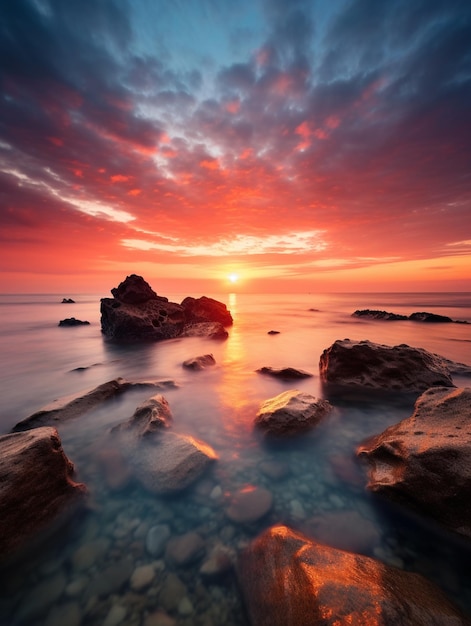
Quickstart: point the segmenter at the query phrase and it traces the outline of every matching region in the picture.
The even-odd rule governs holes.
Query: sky
[[[105,295],[131,272],[142,275],[160,295],[182,291],[194,296],[212,292],[471,291],[471,1],[463,0],[123,0],[0,0],[0,293],[101,293]]]

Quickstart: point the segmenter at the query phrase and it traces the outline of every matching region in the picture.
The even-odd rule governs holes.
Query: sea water
[[[226,304],[235,319],[226,341],[187,337],[146,345],[120,346],[103,339],[100,328],[99,295],[64,294],[76,303],[62,304],[62,295],[0,295],[0,434],[5,434],[18,422],[54,399],[89,389],[119,376],[129,380],[173,380],[176,387],[163,390],[173,415],[172,430],[199,438],[214,448],[219,459],[209,472],[185,492],[170,498],[158,497],[135,483],[118,492],[107,484],[100,461],[100,451],[110,446],[109,429],[131,417],[136,407],[155,392],[143,389],[130,391],[80,417],[56,425],[65,451],[76,467],[75,479],[86,484],[90,492],[88,510],[0,576],[0,625],[145,625],[147,617],[161,609],[179,625],[195,626],[242,625],[247,621],[234,577],[208,581],[200,573],[201,560],[177,569],[146,550],[146,538],[151,527],[166,524],[174,537],[194,530],[203,537],[208,551],[219,544],[236,553],[265,528],[281,522],[334,546],[349,548],[406,570],[418,572],[437,583],[453,601],[471,615],[471,584],[470,551],[466,542],[367,493],[366,476],[355,456],[355,448],[366,438],[409,416],[414,407],[410,400],[382,403],[337,398],[334,412],[309,434],[270,446],[253,429],[253,419],[262,402],[292,388],[320,397],[324,396],[318,373],[319,356],[337,339],[368,340],[389,345],[405,344],[421,347],[455,361],[471,364],[471,325],[461,324],[435,324],[406,321],[375,321],[351,317],[356,309],[379,309],[407,315],[417,311],[428,311],[471,323],[471,293],[284,294],[280,295],[230,294],[208,294]],[[251,486],[265,487],[273,494],[273,510],[264,518],[251,526],[234,524],[225,513],[233,493]],[[312,377],[288,383],[256,372],[262,366],[298,368],[312,373]],[[138,590],[130,588],[131,570],[150,564],[156,572],[151,582]],[[181,366],[185,359],[212,352],[217,365],[195,373]],[[262,468],[267,460],[287,469],[283,478],[272,479]],[[72,316],[90,322],[90,326],[58,327],[59,320]],[[456,386],[470,386],[470,379],[454,377]],[[180,302],[186,294],[166,294],[171,301]],[[96,593],[98,580],[107,582],[100,593]],[[130,573],[114,577],[123,568]]]

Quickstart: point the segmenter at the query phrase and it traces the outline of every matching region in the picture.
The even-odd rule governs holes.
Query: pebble
[[[165,579],[160,590],[159,601],[163,608],[167,611],[174,611],[178,610],[179,602],[187,595],[187,591],[186,587],[179,577],[175,573],[170,573]]]
[[[44,624],[44,626],[80,626],[81,622],[81,618],[79,606],[76,602],[70,602],[56,606],[54,606],[50,611]]]
[[[187,616],[191,615],[194,611],[194,608],[191,602],[187,596],[183,597],[185,598],[182,598],[178,605],[178,613],[183,616]]]
[[[98,572],[90,584],[91,591],[94,595],[103,596],[118,592],[129,579],[134,569],[132,560],[129,558],[125,558],[112,564],[105,569]]]
[[[65,588],[66,584],[66,579],[63,571],[60,569],[57,573],[41,582],[28,593],[22,600],[21,606],[18,612],[19,622],[27,621],[45,611],[47,607],[52,606],[58,600]]]
[[[216,485],[211,491],[209,495],[211,500],[220,500],[223,494],[222,489],[220,485]]]
[[[152,614],[148,615],[145,619],[143,626],[176,626],[177,622],[171,617],[166,613],[160,610]]]
[[[303,520],[306,516],[306,514],[304,508],[302,504],[299,500],[295,499],[293,499],[290,503],[290,509],[292,517],[298,520]]]
[[[135,591],[139,591],[149,586],[155,577],[155,572],[154,567],[151,563],[150,565],[143,565],[136,568],[132,574],[130,584],[131,588]]]
[[[83,591],[86,587],[88,583],[88,578],[83,576],[78,578],[74,579],[66,586],[65,590],[65,594],[71,598],[78,597]]]
[[[71,559],[74,570],[79,571],[84,571],[89,569],[94,564],[102,558],[109,548],[110,544],[109,540],[104,538],[100,538],[80,546],[73,554]]]
[[[230,570],[233,566],[233,562],[235,559],[234,551],[222,545],[217,545],[212,550],[208,557],[201,566],[199,571],[202,576],[206,578],[214,578],[217,582],[218,577],[222,576]]]
[[[161,524],[150,527],[146,537],[146,549],[152,556],[157,557],[161,556],[163,554],[165,546],[171,535],[170,527],[165,524]]]
[[[203,539],[198,533],[191,531],[180,536],[170,539],[165,550],[165,560],[173,565],[182,566],[190,564],[202,556],[205,550],[205,543]]]
[[[273,503],[273,497],[270,491],[261,487],[247,486],[234,494],[229,506],[226,510],[226,514],[230,520],[236,523],[252,523],[257,521],[266,515],[271,510]]]
[[[117,604],[113,604],[110,609],[103,623],[103,626],[117,626],[122,623],[125,618],[127,614],[127,608],[121,605]]]
[[[271,460],[268,460],[260,462],[259,467],[260,470],[264,475],[273,480],[280,480],[286,477],[290,472],[290,468],[287,463]]]

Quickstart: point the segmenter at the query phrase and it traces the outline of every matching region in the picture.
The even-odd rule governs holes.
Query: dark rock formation
[[[155,341],[173,338],[184,335],[193,336],[227,337],[227,333],[222,326],[232,324],[232,317],[224,304],[210,298],[187,298],[180,304],[169,302],[167,297],[158,296],[143,278],[134,274],[127,277],[118,287],[110,290],[114,298],[102,298],[101,303],[101,329],[106,337],[115,341],[130,343],[142,341]],[[200,325],[211,323],[209,327]]]
[[[331,405],[327,400],[318,399],[311,395],[297,390],[288,390],[264,402],[261,406],[255,418],[254,424],[266,434],[276,436],[293,435],[307,431],[313,427],[326,415],[333,409]]]
[[[146,387],[156,389],[162,389],[176,386],[174,382],[169,380],[165,381],[151,381],[131,382],[121,378],[117,378],[102,384],[90,390],[84,391],[68,396],[57,399],[15,425],[12,431],[23,431],[40,426],[49,425],[79,416],[94,408],[109,399],[130,389],[138,387]]]
[[[229,326],[233,324],[233,319],[225,304],[211,298],[204,296],[199,298],[187,297],[182,301],[181,305],[185,312],[186,323],[218,322],[224,326]]]
[[[429,389],[417,399],[413,415],[363,443],[356,452],[369,462],[370,468],[369,489],[431,518],[451,530],[471,538],[471,501],[469,495],[471,491],[471,388],[455,389],[443,388]]]
[[[75,301],[73,299],[69,298],[63,298],[62,303],[75,303]]]
[[[272,376],[278,378],[286,380],[290,380],[301,379],[314,376],[309,372],[291,367],[281,368],[274,368],[265,366],[256,370],[259,373]]]
[[[13,554],[34,538],[53,529],[56,524],[70,518],[84,502],[84,498],[87,492],[85,486],[72,480],[74,466],[65,455],[56,428],[44,427],[23,433],[6,434],[0,437],[0,501],[1,505],[0,524],[0,561]]]
[[[133,415],[128,421],[121,424],[113,429],[132,431],[137,435],[141,437],[149,435],[164,428],[168,428],[174,419],[167,401],[160,393],[151,397],[138,406]]]
[[[406,320],[409,318],[405,315],[397,314],[385,311],[375,310],[371,310],[368,309],[364,310],[356,310],[351,316],[358,317],[365,317],[370,319],[393,320]]]
[[[367,341],[353,341],[346,339],[336,341],[321,354],[319,367],[321,379],[325,384],[358,389],[411,392],[421,392],[430,387],[442,386],[453,387],[451,375],[444,359],[423,349],[410,347],[404,344],[392,347]]]
[[[185,360],[182,364],[182,366],[188,369],[195,370],[201,370],[214,366],[216,362],[212,354],[205,354]]]
[[[77,319],[74,317],[70,318],[67,318],[59,322],[58,326],[73,326],[88,325],[91,323],[88,321],[84,321]]]
[[[466,324],[469,322],[463,321],[456,321],[447,316],[439,315],[427,312],[415,312],[408,316],[406,315],[393,313],[385,311],[364,309],[366,310],[356,310],[351,316],[370,319],[389,320],[395,321],[400,320],[404,320],[434,323],[459,323]]]
[[[394,568],[367,557],[335,549],[318,543],[284,526],[276,526],[267,530],[253,541],[238,557],[237,575],[251,623],[258,626],[345,626],[353,624],[375,626],[409,625],[424,626],[469,626],[470,621],[455,608],[438,587],[419,575]]]
[[[280,334],[280,331],[272,330],[271,330],[266,333],[270,335],[275,335]]]

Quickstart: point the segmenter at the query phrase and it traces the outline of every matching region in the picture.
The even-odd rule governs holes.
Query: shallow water
[[[456,324],[423,324],[405,321],[369,321],[351,318],[353,310],[368,308],[409,314],[415,311],[429,311],[471,322],[471,294],[384,294],[212,295],[225,302],[235,317],[226,342],[187,337],[144,346],[115,346],[103,340],[99,327],[99,296],[73,296],[77,304],[61,304],[62,296],[0,296],[2,359],[0,366],[0,432],[7,433],[14,424],[53,399],[87,389],[119,376],[132,380],[174,380],[178,387],[163,391],[173,413],[173,430],[200,438],[213,447],[220,459],[201,481],[177,497],[159,498],[134,483],[122,492],[108,488],[99,459],[103,449],[110,446],[109,428],[130,417],[138,404],[154,393],[144,389],[133,390],[87,414],[58,426],[65,452],[76,466],[78,480],[86,483],[90,491],[91,509],[18,565],[11,568],[2,582],[4,596],[0,604],[0,624],[9,624],[119,624],[144,625],[146,616],[162,608],[181,625],[247,624],[233,578],[209,583],[199,575],[200,562],[172,570],[162,557],[155,558],[146,551],[146,535],[150,527],[166,523],[174,536],[196,529],[204,538],[208,549],[219,543],[237,551],[266,526],[281,522],[325,540],[327,526],[331,545],[349,543],[358,551],[406,569],[422,573],[439,584],[452,599],[471,614],[471,578],[468,546],[455,538],[369,495],[365,490],[366,479],[353,453],[361,440],[410,415],[413,405],[407,400],[384,404],[335,399],[335,411],[309,435],[274,446],[266,444],[253,430],[253,418],[261,402],[293,387],[321,397],[323,392],[318,375],[319,355],[337,339],[365,339],[391,345],[402,343],[422,347],[456,361],[471,363],[471,326]],[[267,487],[274,495],[274,507],[268,517],[250,527],[233,524],[224,513],[232,493],[250,485]],[[287,384],[254,371],[263,366],[300,368],[313,373],[313,377]],[[152,562],[156,571],[152,584],[140,591],[130,589],[126,571]],[[216,367],[202,372],[187,371],[180,366],[185,359],[210,352],[216,358]],[[261,470],[268,459],[287,466],[285,478],[273,480]],[[124,584],[112,583],[97,595],[97,582],[112,578],[110,572],[124,571]],[[91,322],[90,326],[58,328],[58,320],[71,316]],[[175,600],[167,589],[176,574],[181,583],[180,594]],[[335,520],[352,520],[352,529],[335,533]],[[80,558],[85,546],[94,550],[93,562],[86,566]],[[470,380],[454,378],[457,385],[470,385]],[[167,296],[178,303],[186,294]],[[272,328],[281,334],[267,335]]]

